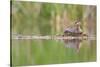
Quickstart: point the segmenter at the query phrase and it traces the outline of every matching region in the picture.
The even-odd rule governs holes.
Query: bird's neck
[[[79,26],[75,26],[75,29],[78,31],[82,32],[81,27]]]

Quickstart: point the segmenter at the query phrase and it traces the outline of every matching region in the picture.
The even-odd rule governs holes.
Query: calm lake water
[[[35,65],[50,64],[58,64],[69,63],[84,62],[91,62],[96,61],[96,40],[63,40],[65,41],[59,40],[12,40],[12,65]]]

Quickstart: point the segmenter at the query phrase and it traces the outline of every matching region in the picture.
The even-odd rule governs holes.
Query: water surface
[[[68,41],[64,40],[66,41],[58,40],[12,40],[12,65],[34,65],[49,64],[55,64],[70,63],[83,62],[87,62],[96,61],[96,40],[66,40]]]

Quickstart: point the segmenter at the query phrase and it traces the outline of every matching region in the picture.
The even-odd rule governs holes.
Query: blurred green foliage
[[[47,34],[51,34],[51,31],[52,33],[51,29],[52,27],[54,28],[55,32],[54,30],[53,32],[57,33],[53,25],[50,24],[50,20],[52,20],[51,17],[52,19],[51,13],[53,10],[55,18],[56,18],[57,14],[63,14],[63,12],[65,9],[68,14],[68,17],[71,18],[69,19],[73,21],[77,19],[81,19],[83,15],[83,11],[85,7],[80,5],[81,6],[77,5],[73,5],[59,4],[43,3],[26,2],[21,2],[15,1],[13,2],[12,3],[12,8],[13,12],[12,17],[13,15],[12,20],[12,24],[13,28],[11,29],[15,32],[20,33],[30,33],[34,32],[34,34],[37,33],[46,35],[45,34],[49,35]],[[54,24],[56,21],[53,21]],[[38,29],[35,28],[38,27]],[[62,30],[61,32],[63,32]],[[34,30],[35,29],[37,30]]]

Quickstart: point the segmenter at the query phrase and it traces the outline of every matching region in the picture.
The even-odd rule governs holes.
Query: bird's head
[[[82,23],[78,20],[79,21],[75,21],[75,26],[79,27],[81,24]]]

